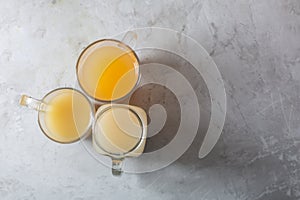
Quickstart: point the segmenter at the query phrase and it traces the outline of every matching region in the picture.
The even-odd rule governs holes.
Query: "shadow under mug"
[[[121,41],[113,39],[102,39],[94,42],[87,46],[81,53],[77,61],[76,68],[76,74],[79,85],[86,95],[90,97],[93,101],[93,103],[100,105],[115,102],[119,102],[129,96],[138,85],[140,78],[140,68],[139,70],[140,63],[137,55],[132,48],[136,45],[137,37],[136,32],[130,31],[125,34],[125,35]]]
[[[72,88],[65,87],[55,89],[46,94],[41,100],[36,99],[27,95],[22,95],[19,104],[38,111],[38,123],[42,131],[47,137],[53,141],[64,144],[71,143],[78,141],[83,138],[87,137],[91,133],[91,129],[94,117],[94,107],[86,96],[81,92],[77,90]],[[74,125],[73,127],[66,128],[66,127]]]

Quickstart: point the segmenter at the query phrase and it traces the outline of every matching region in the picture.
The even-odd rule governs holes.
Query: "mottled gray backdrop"
[[[0,199],[165,199],[276,200],[300,199],[300,0],[295,0],[247,0],[153,1],[147,1],[54,0],[50,1],[0,0],[0,169]],[[218,66],[224,79],[228,101],[228,110],[223,134],[213,151],[203,161],[197,158],[198,147],[196,141],[180,159],[166,168],[148,174],[136,175],[126,174],[120,178],[111,177],[110,169],[99,164],[78,144],[64,146],[53,143],[41,134],[36,121],[37,113],[16,106],[17,94],[28,93],[39,98],[50,90],[60,86],[72,86],[75,80],[75,72],[74,68],[77,56],[83,47],[94,40],[116,34],[133,27],[158,26],[181,31],[196,39],[210,54]]]

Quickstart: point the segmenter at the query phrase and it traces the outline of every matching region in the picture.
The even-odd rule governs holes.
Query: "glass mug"
[[[78,83],[81,88],[88,96],[94,100],[94,103],[99,104],[114,102],[121,100],[129,95],[138,84],[140,77],[139,60],[135,52],[130,48],[135,46],[137,36],[135,32],[129,31],[125,35],[122,41],[111,39],[104,39],[96,41],[87,46],[82,52],[79,57],[76,66],[76,72]]]
[[[100,107],[96,113],[96,114],[92,129],[93,137],[93,147],[97,153],[111,157],[112,161],[112,175],[118,176],[122,174],[122,161],[127,157],[136,157],[142,154],[144,149],[146,140],[147,132],[147,116],[144,110],[138,107],[129,105],[121,104],[107,104]]]
[[[20,101],[20,105],[29,107],[38,111],[38,123],[42,131],[47,137],[56,142],[65,144],[66,143],[72,143],[86,137],[91,131],[93,121],[94,113],[94,108],[88,99],[84,94],[77,90],[72,88],[59,88],[51,91],[47,94],[40,100],[31,97],[26,95],[22,95]]]

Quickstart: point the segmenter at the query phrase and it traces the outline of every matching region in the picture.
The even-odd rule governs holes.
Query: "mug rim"
[[[115,39],[101,39],[93,42],[83,49],[78,58],[76,64],[76,78],[80,88],[87,96],[93,100],[95,104],[104,104],[115,103],[121,101],[125,99],[135,90],[138,85],[140,81],[141,76],[140,69],[140,62],[139,58],[136,53],[130,46],[119,40]],[[109,41],[114,42],[118,44],[122,44],[124,46],[132,52],[137,61],[138,76],[137,80],[135,84],[132,88],[127,94],[116,99],[108,100],[102,100],[95,97],[89,94],[84,88],[80,82],[79,75],[79,63],[81,59],[88,49],[95,45],[107,41]]]
[[[102,109],[104,110],[98,109],[95,115],[94,121],[92,127],[92,132],[93,140],[96,144],[98,148],[99,148],[106,153],[108,154],[106,155],[112,158],[124,158],[131,153],[137,149],[142,145],[143,141],[144,138],[145,140],[145,135],[146,131],[144,130],[145,126],[145,125],[139,114],[133,109],[130,106],[122,104],[105,104],[109,107]],[[136,145],[126,152],[122,153],[123,154],[113,153],[108,151],[101,147],[98,142],[94,139],[96,122],[97,122],[98,118],[102,115],[107,111],[111,109],[112,109],[112,107],[122,108],[123,109],[127,109],[136,116],[141,126],[142,132],[138,142],[137,141]]]
[[[87,100],[89,104],[91,109],[90,116],[90,120],[87,130],[80,136],[77,139],[68,141],[60,141],[53,138],[48,135],[46,129],[45,131],[41,123],[41,111],[38,112],[38,123],[40,128],[45,136],[51,140],[58,143],[63,144],[69,144],[74,143],[88,136],[93,124],[94,119],[95,109],[92,103],[91,102],[84,93],[77,89],[69,87],[59,87],[61,88],[57,88],[50,91],[40,100],[43,102],[51,94],[60,90],[71,90],[77,92],[81,95]]]

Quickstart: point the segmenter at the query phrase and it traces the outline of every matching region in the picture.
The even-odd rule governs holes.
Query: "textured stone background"
[[[0,199],[167,199],[274,200],[300,199],[300,0],[274,0],[248,1],[244,0],[156,1],[103,1],[89,0],[85,1],[57,0],[48,1],[0,0],[0,131]],[[133,27],[157,26],[169,28],[186,33],[201,43],[214,59],[224,79],[228,98],[228,110],[223,134],[211,154],[201,161],[197,157],[198,147],[192,146],[179,160],[168,167],[152,173],[139,175],[125,175],[120,178],[112,178],[109,169],[99,164],[79,145],[56,145],[41,134],[36,122],[36,113],[18,107],[16,103],[17,94],[26,93],[40,97],[51,89],[61,86],[72,86],[75,79],[74,67],[78,54],[85,45],[97,39],[119,33]]]

